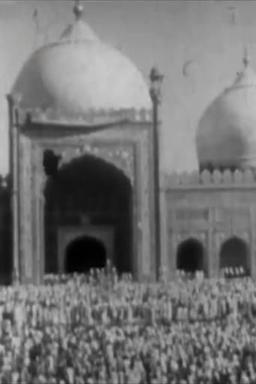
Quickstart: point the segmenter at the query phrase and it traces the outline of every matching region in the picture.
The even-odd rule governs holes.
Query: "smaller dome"
[[[238,74],[236,79],[232,86],[228,88],[210,104],[203,115],[199,123],[196,138],[197,151],[200,169],[207,169],[211,170],[215,168],[224,169],[226,168],[235,169],[256,168],[256,74],[249,64],[248,57],[244,57],[244,70]]]

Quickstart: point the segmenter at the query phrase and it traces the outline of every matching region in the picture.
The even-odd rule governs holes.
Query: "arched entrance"
[[[225,277],[236,277],[241,275],[245,275],[249,274],[248,251],[248,247],[245,241],[237,237],[232,237],[224,242],[221,248],[220,253],[220,268],[224,273]]]
[[[132,188],[129,179],[119,170],[114,166],[94,156],[86,155],[72,161],[49,176],[45,191],[45,268],[46,273],[59,273],[58,254],[58,250],[60,246],[58,243],[58,229],[67,226],[80,228],[85,225],[89,226],[110,228],[114,233],[113,255],[109,255],[112,262],[120,273],[125,272],[133,272],[132,255],[132,226],[133,222],[132,201]]]
[[[106,265],[106,250],[102,242],[94,238],[86,236],[83,236],[73,241],[67,246],[65,254],[65,273],[86,273],[95,268],[100,269],[104,268]]]
[[[177,255],[177,269],[183,271],[187,273],[194,273],[197,271],[202,271],[204,268],[203,261],[204,255],[204,251],[203,246],[200,241],[199,241],[195,239],[191,238],[184,241],[178,246]]]

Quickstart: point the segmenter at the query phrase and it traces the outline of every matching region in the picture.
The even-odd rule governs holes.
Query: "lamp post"
[[[160,261],[161,253],[161,243],[160,220],[160,181],[159,158],[159,134],[158,130],[159,122],[159,106],[161,102],[161,87],[164,76],[161,74],[157,68],[153,67],[150,72],[150,94],[152,102],[153,122],[153,152],[154,174],[154,187],[155,191],[154,195],[155,217],[155,233],[156,245],[155,249],[156,255],[156,266],[157,280],[159,276]]]

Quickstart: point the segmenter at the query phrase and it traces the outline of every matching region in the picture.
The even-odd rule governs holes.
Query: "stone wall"
[[[217,170],[212,173],[206,171],[200,174],[199,172],[167,175],[162,177],[161,192],[162,226],[162,264],[168,268],[170,277],[174,276],[176,268],[176,259],[178,246],[187,239],[192,238],[199,240],[205,249],[205,263],[206,271],[209,276],[217,276],[219,272],[219,258],[221,247],[226,240],[233,237],[238,237],[247,243],[249,251],[249,260],[251,275],[255,276],[256,246],[256,180],[253,171],[227,171],[221,172]]]

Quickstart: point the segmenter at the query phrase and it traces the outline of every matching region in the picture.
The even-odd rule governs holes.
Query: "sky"
[[[221,93],[224,88],[232,84],[238,71],[242,70],[242,59],[245,45],[249,50],[252,67],[256,68],[256,1],[190,0],[166,1],[156,0],[93,0],[84,2],[84,19],[102,40],[119,49],[135,63],[147,81],[151,67],[156,65],[164,75],[162,94],[160,143],[161,147],[160,167],[164,172],[197,170],[197,160],[195,142],[195,135],[199,120],[207,106]],[[72,9],[74,0],[0,0],[0,173],[8,173],[8,120],[6,96],[9,92],[23,64],[36,48],[59,37],[62,31],[73,19]]]

